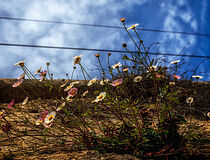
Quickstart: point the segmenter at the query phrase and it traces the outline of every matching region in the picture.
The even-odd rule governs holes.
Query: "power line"
[[[0,46],[8,46],[19,47],[36,48],[54,49],[71,50],[77,50],[90,51],[107,52],[112,52],[125,53],[129,53],[126,51],[117,50],[103,49],[98,49],[86,48],[82,48],[66,47],[52,46],[40,45],[24,44],[5,43],[0,43]],[[205,56],[191,55],[177,54],[161,53],[155,53],[153,52],[148,54],[154,55],[158,55],[171,56],[175,56],[190,57],[201,58],[205,58],[210,59],[210,56]],[[130,51],[133,53],[138,53],[135,51]],[[145,54],[144,51],[143,54]]]
[[[46,20],[30,19],[22,18],[8,17],[4,17],[0,16],[0,19],[4,20],[21,21],[39,22],[42,23],[52,23],[63,24],[74,25],[87,26],[94,27],[111,28],[120,29],[124,29],[124,27],[116,26],[103,25],[93,24],[76,23],[71,22],[59,21]],[[146,31],[155,32],[169,33],[176,34],[192,35],[197,36],[203,36],[210,37],[210,34],[206,33],[197,33],[189,32],[173,31],[162,30],[154,29],[150,29],[136,28],[136,30]]]

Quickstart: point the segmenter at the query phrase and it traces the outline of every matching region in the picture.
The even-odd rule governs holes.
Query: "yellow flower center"
[[[50,122],[53,118],[53,115],[50,115],[48,119]]]
[[[116,85],[117,85],[120,83],[118,82],[113,83]]]
[[[98,99],[102,99],[103,97],[103,95],[99,95]]]

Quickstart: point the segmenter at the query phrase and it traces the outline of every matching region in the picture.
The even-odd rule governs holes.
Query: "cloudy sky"
[[[210,17],[210,2],[207,0],[117,0],[30,0],[0,0],[0,17],[9,17],[56,21],[61,21],[75,23],[104,25],[117,26],[122,26],[120,19],[126,17],[126,27],[139,22],[138,28],[200,33],[210,33],[209,21]],[[135,49],[130,39],[125,30],[121,29],[73,25],[66,24],[44,23],[22,21],[0,20],[0,43],[11,43],[70,47],[108,49],[123,50],[122,43],[126,42],[131,50]],[[0,46],[0,78],[17,78],[22,72],[19,67],[14,66],[15,63],[22,60],[26,60],[26,66],[33,72],[40,67],[46,68],[45,62],[51,62],[50,69],[54,74],[54,78],[65,78],[66,73],[71,74],[73,66],[72,63],[72,57],[83,54],[82,63],[92,77],[98,76],[96,60],[94,56],[97,52],[68,50],[30,48],[16,47]],[[150,52],[156,52],[178,54],[184,54],[204,56],[210,56],[210,37],[178,34],[165,33],[142,31],[138,31],[147,46],[153,43],[159,43],[151,48]],[[180,73],[187,71],[192,74],[191,70],[196,68],[199,64],[196,74],[204,76],[204,80],[210,80],[210,59],[191,58],[181,57],[165,57],[168,62],[179,59],[185,63],[180,69]],[[120,60],[121,53],[112,53],[111,65]],[[104,66],[107,62],[107,52],[100,52],[102,55],[102,59]],[[78,70],[76,73],[80,78],[81,75]]]

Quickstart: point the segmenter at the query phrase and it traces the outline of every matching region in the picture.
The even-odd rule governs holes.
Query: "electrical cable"
[[[90,51],[107,52],[111,52],[115,53],[113,52],[124,53],[128,53],[127,51],[117,50],[105,49],[101,49],[85,48],[68,47],[54,46],[40,45],[24,44],[5,43],[0,43],[0,46],[9,46],[18,47],[37,48],[54,49],[72,50],[77,50]],[[181,54],[177,54],[161,53],[155,53],[153,52],[148,54],[152,55],[156,55],[171,56],[177,56],[188,57],[201,58],[205,58],[210,59],[210,56],[203,56],[193,55]],[[135,51],[130,51],[133,53],[138,53]],[[142,53],[145,54],[145,52]]]
[[[59,24],[76,25],[85,26],[96,27],[111,28],[120,29],[124,29],[124,27],[114,26],[105,25],[91,24],[76,23],[70,22],[61,21],[45,20],[31,19],[23,18],[7,17],[0,16],[0,19],[3,20],[21,21],[23,21],[37,22],[44,23],[55,23]],[[173,31],[162,30],[154,29],[138,28],[135,29],[137,30],[153,32],[160,32],[164,33],[181,34],[188,35],[201,36],[210,37],[210,34],[206,33],[197,33],[189,32]]]

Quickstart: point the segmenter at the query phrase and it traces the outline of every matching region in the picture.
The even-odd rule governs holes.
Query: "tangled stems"
[[[104,70],[100,61],[99,55],[97,58],[100,66],[101,67],[103,76],[103,80],[106,79]]]
[[[76,69],[76,67],[74,65],[71,77],[71,81],[73,78],[73,76]],[[68,79],[69,79],[69,78],[68,77]]]
[[[110,59],[111,53],[108,53],[108,66],[110,73],[110,74],[112,77],[113,79],[114,77],[110,63]]]
[[[146,59],[140,50],[139,46],[138,46],[131,35],[128,31],[126,27],[124,21],[123,23],[124,27],[130,37],[134,43],[137,48],[138,48],[138,52],[137,52],[140,59],[140,55],[141,55],[145,62],[148,67],[149,67],[149,66]],[[140,37],[139,36],[139,38],[140,38]]]
[[[86,73],[89,79],[91,79],[91,78],[82,65],[81,65],[81,63],[78,63],[80,66],[83,73],[85,79],[85,75],[84,72]],[[85,71],[83,72],[83,71]]]
[[[139,39],[140,43],[141,46],[141,43],[144,49],[146,54],[145,57],[148,57],[148,59],[150,63],[151,63],[150,60],[149,56],[148,56],[148,52],[145,47],[142,40],[141,39],[135,28],[133,29]],[[139,46],[139,51],[141,54],[140,48]],[[153,64],[150,64],[150,66],[151,65]],[[143,57],[143,54],[142,55]]]

